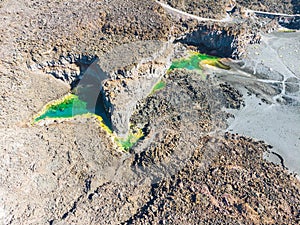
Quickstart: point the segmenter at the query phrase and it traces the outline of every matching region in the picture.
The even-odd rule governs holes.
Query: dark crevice
[[[279,24],[284,27],[290,29],[294,29],[299,30],[300,28],[300,16],[296,16],[294,17],[279,17]]]
[[[103,120],[103,121],[107,127],[111,130],[113,129],[112,126],[111,118],[110,114],[110,110],[111,106],[109,106],[110,104],[110,102],[104,100],[105,98],[105,94],[101,90],[99,94],[98,96],[95,108],[95,114],[101,116]]]
[[[107,182],[99,186],[91,193],[87,196],[88,200],[92,201],[93,200],[93,196],[96,194],[99,194],[101,188],[111,183],[109,182]]]
[[[155,201],[158,197],[156,194],[156,190],[159,186],[159,184],[158,183],[152,184],[150,196],[151,195],[152,197],[144,206],[140,208],[139,212],[138,212],[126,221],[125,221],[119,224],[125,225],[130,224],[134,224],[134,221],[138,218],[142,218],[149,210],[154,203]]]
[[[85,188],[84,192],[87,193],[90,191],[91,187],[91,182],[92,176],[88,177],[85,181]]]
[[[80,56],[75,62],[76,65],[79,66],[80,70],[80,74],[78,78],[73,81],[70,85],[71,85],[71,89],[74,89],[78,84],[91,64],[92,64],[99,59],[98,58],[97,56],[88,57],[90,56]]]
[[[279,158],[281,166],[284,168],[286,168],[284,164],[284,160],[282,156],[279,154],[273,151],[271,151],[271,153]]]
[[[97,58],[92,63],[87,66],[87,64],[84,65],[81,78],[76,84],[77,85],[73,87],[72,92],[77,95],[79,99],[87,103],[87,107],[91,113],[95,113],[97,115],[101,116],[105,125],[112,129],[111,118],[111,109],[112,107],[108,99],[105,95],[103,87],[105,80],[109,79],[109,75],[103,71],[98,63],[99,59]]]
[[[200,52],[206,54],[223,58],[237,58],[238,51],[237,50],[237,40],[235,36],[230,34],[224,30],[216,30],[209,28],[205,26],[201,26],[196,30],[191,33],[185,35],[185,36],[178,39],[174,42],[179,42],[185,44],[197,47]]]
[[[74,202],[70,210],[69,210],[65,213],[63,214],[61,218],[62,220],[66,219],[69,215],[70,213],[74,213],[76,210],[78,202],[82,199],[83,195],[80,195]]]

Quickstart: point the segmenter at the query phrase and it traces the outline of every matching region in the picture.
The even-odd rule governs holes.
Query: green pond
[[[163,81],[161,80],[155,84],[151,92],[152,95],[153,93],[162,89],[166,86],[166,83]]]
[[[73,94],[68,94],[63,98],[51,103],[47,104],[44,108],[34,119],[34,123],[35,123],[48,118],[49,119],[70,118],[78,115],[82,115],[86,114],[95,115],[100,121],[101,126],[111,135],[113,134],[109,125],[107,119],[103,118],[103,112],[98,113],[97,111],[89,110],[87,106],[87,102],[80,99],[77,95]],[[180,69],[195,70],[201,73],[204,64],[215,66],[224,69],[230,69],[221,63],[217,57],[211,56],[204,54],[196,53],[191,53],[189,57],[177,60],[174,61],[169,69],[169,71],[176,69]],[[119,146],[126,151],[130,149],[139,139],[143,137],[143,133],[139,130],[140,131],[133,133],[131,130],[126,138],[121,138],[114,136],[114,139],[118,146]],[[162,89],[166,86],[165,82],[161,80],[155,84],[152,90],[151,94]]]
[[[44,110],[34,119],[34,122],[39,122],[37,121],[43,120],[47,118],[69,118],[73,117],[77,115],[82,115],[90,112],[87,108],[87,103],[79,99],[76,95],[71,94],[66,96],[63,99],[56,102],[50,104],[46,106]]]
[[[197,72],[201,72],[203,70],[203,66],[204,64],[214,66],[223,69],[230,69],[229,67],[221,63],[219,58],[217,57],[199,53],[195,52],[193,53],[191,53],[191,55],[189,57],[173,61],[169,69],[169,71],[171,71],[175,69],[179,69],[196,70]]]
[[[131,130],[126,138],[121,138],[114,136],[111,130],[107,125],[101,116],[97,115],[91,110],[87,109],[87,102],[82,100],[77,96],[73,94],[68,94],[63,98],[48,104],[44,108],[34,119],[33,123],[36,123],[42,120],[47,119],[54,119],[71,118],[78,115],[84,115],[95,116],[99,121],[101,126],[108,134],[112,136],[115,142],[122,150],[127,151],[133,147],[143,136],[141,129],[133,133]]]

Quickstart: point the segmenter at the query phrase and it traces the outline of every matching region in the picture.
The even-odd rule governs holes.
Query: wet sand
[[[291,33],[277,32],[263,36],[261,45],[250,45],[248,48],[248,56],[237,66],[235,63],[233,70],[227,73],[219,72],[218,77],[230,83],[243,94],[246,106],[239,110],[227,110],[236,117],[229,121],[228,131],[255,138],[255,139],[262,140],[273,147],[270,154],[264,155],[270,161],[284,165],[292,172],[300,173],[300,98],[299,85],[300,69],[299,64],[300,56],[298,51],[300,44],[300,32]]]
[[[300,174],[300,108],[295,106],[283,106],[278,104],[270,105],[263,102],[254,95],[248,96],[244,93],[246,106],[240,110],[228,110],[236,117],[230,122],[230,126],[226,129],[230,132],[245,136],[249,136],[259,140],[263,140],[268,144],[274,147],[270,150],[280,155],[283,159],[284,166],[288,168],[291,171]],[[266,158],[271,161],[276,163],[281,164],[281,159],[276,155],[271,153],[266,155]]]

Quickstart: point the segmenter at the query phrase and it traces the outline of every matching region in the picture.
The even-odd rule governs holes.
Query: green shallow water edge
[[[157,82],[154,86],[150,94],[152,94],[166,87],[166,82],[165,82],[161,80]]]
[[[73,94],[68,94],[61,99],[48,103],[39,114],[35,116],[33,120],[33,124],[41,121],[47,119],[60,119],[71,118],[80,115],[85,115],[89,117],[94,117],[98,120],[101,127],[111,136],[113,140],[121,150],[126,151],[130,150],[144,135],[142,131],[138,130],[134,132],[130,130],[130,131],[127,137],[123,138],[116,136],[113,132],[104,122],[101,116],[97,115],[87,108],[87,102],[82,100],[77,96]]]
[[[229,69],[231,68],[227,66],[220,62],[220,58],[213,56],[208,55],[199,53],[197,52],[192,52],[189,57],[176,60],[173,61],[168,71],[170,72],[171,71],[177,69],[181,69],[194,70],[202,74],[203,66],[204,64],[209,65],[217,67],[223,69]]]
[[[34,118],[34,122],[38,122],[45,119],[50,118],[70,118],[78,115],[82,115],[90,112],[87,108],[87,103],[79,99],[77,95],[71,94],[67,94],[63,99],[59,100],[56,101],[47,105],[46,106],[39,115]]]

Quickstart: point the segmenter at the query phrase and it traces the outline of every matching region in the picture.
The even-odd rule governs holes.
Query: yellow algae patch
[[[113,135],[113,133],[111,129],[105,124],[102,117],[98,115],[90,113],[90,115],[96,117],[96,118],[99,122],[100,127],[108,133],[108,134]]]
[[[125,151],[127,151],[133,147],[144,135],[141,129],[140,129],[135,132],[131,131],[130,132],[126,138],[121,138],[117,137],[116,136],[115,141],[120,148]]]
[[[219,60],[206,60],[200,61],[200,65],[203,67],[203,65],[208,65],[216,67],[227,70],[231,69],[230,68],[230,67],[224,64],[218,59]]]

